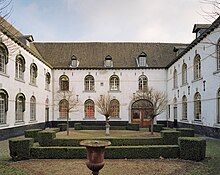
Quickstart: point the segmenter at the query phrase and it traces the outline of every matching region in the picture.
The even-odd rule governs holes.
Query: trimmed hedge
[[[62,124],[58,124],[57,126],[60,130],[61,131],[66,131],[67,129],[67,124],[65,123],[60,123]]]
[[[164,140],[164,144],[167,145],[177,145],[178,143],[178,138],[180,134],[180,133],[179,131],[171,130],[162,130],[161,132],[161,136]]]
[[[34,140],[34,142],[38,142],[38,132],[43,130],[41,129],[29,129],[31,130],[26,130],[24,131],[25,137],[26,138],[33,138]]]
[[[181,159],[190,160],[199,161],[204,159],[205,158],[206,148],[206,140],[201,138],[195,137],[181,137],[178,139],[180,150],[180,157]]]
[[[128,130],[139,131],[140,127],[139,124],[133,124],[129,123],[126,128]]]
[[[161,156],[165,158],[178,158],[179,156],[179,149],[178,145],[163,145],[157,146],[159,145],[155,146],[123,146],[117,147],[119,146],[114,146],[106,147],[105,152],[105,158],[110,159],[120,159],[124,158],[135,159],[158,158]],[[86,151],[85,147],[32,147],[31,150],[31,158],[36,159],[82,159],[86,158]]]
[[[163,124],[154,124],[153,128],[153,132],[160,132],[164,126]],[[151,133],[151,125],[149,125],[149,130]]]
[[[48,128],[44,130],[47,131],[54,131],[57,132],[55,133],[60,132],[60,128]]]
[[[43,146],[49,146],[56,137],[56,132],[54,131],[49,131],[46,130],[38,132],[38,140],[40,145]]]
[[[23,160],[31,158],[30,157],[30,152],[32,145],[33,147],[34,139],[32,138],[14,138],[9,140],[9,144],[10,156],[11,156],[13,161]]]
[[[180,137],[194,137],[194,129],[190,128],[178,128],[175,130],[180,131]]]
[[[74,129],[77,130],[82,130],[82,126],[81,123],[75,123],[74,125]]]
[[[107,128],[103,125],[104,126],[83,126],[82,124],[82,130],[104,130]],[[126,126],[110,126],[110,130],[126,130]]]

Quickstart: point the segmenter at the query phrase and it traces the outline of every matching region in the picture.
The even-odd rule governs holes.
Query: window
[[[195,120],[199,120],[200,122],[201,118],[201,96],[199,92],[197,92],[194,97],[194,112]]]
[[[220,39],[217,44],[217,70],[220,70]]]
[[[59,104],[59,114],[61,119],[67,119],[68,115],[69,102],[66,100],[64,99],[60,101]]]
[[[138,68],[139,67],[146,67],[147,65],[146,61],[147,63],[147,55],[143,52],[138,56],[137,61]]]
[[[70,66],[71,68],[75,68],[79,66],[79,62],[74,54],[71,58]]]
[[[85,91],[94,91],[95,89],[94,81],[94,77],[90,75],[89,75],[85,77],[84,82]]]
[[[216,122],[220,123],[220,87],[217,94],[217,116],[218,114],[217,119],[218,121]]]
[[[49,72],[47,72],[45,78],[45,89],[48,90],[49,90],[50,80],[51,82],[51,77]]]
[[[4,44],[0,43],[0,72],[2,73],[6,73],[6,65],[8,62],[8,52],[7,48]]]
[[[30,84],[35,85],[36,85],[37,70],[37,68],[36,64],[32,63],[30,67]]]
[[[184,95],[182,98],[182,120],[187,120],[187,97]]]
[[[0,125],[2,124],[6,124],[6,115],[8,108],[8,95],[6,91],[2,89],[0,89]]]
[[[119,118],[120,105],[118,100],[114,99],[112,100],[111,100],[110,104],[112,113],[111,118]]]
[[[93,100],[89,100],[91,99],[87,100],[86,99],[85,106],[85,118],[92,119],[94,118],[95,109],[94,108],[94,104]]]
[[[148,86],[148,78],[145,76],[143,75],[139,77],[139,90],[143,91],[146,90],[147,90]]]
[[[175,97],[173,101],[174,104],[173,109],[174,120],[177,120],[177,98]]]
[[[32,96],[30,100],[30,119],[31,121],[35,121],[36,119],[36,100],[34,96]]]
[[[196,80],[200,78],[201,78],[201,59],[200,55],[197,54],[194,59],[194,80]]]
[[[15,65],[16,63],[15,68],[16,68],[15,75],[16,78],[22,80],[24,79],[25,63],[25,61],[22,55],[18,55],[16,58],[16,62]]]
[[[25,96],[21,93],[20,93],[16,96],[15,107],[16,107],[15,110],[16,117],[15,120],[17,122],[23,122],[24,120],[25,103]]]
[[[69,89],[69,79],[66,75],[62,75],[60,78],[60,90],[63,91],[68,91]]]
[[[110,77],[110,91],[119,91],[119,77],[115,75],[114,75]]]
[[[107,67],[113,67],[113,64],[112,57],[109,55],[105,57],[104,66]]]
[[[182,85],[183,85],[187,84],[187,66],[185,62],[182,67]]]
[[[173,88],[178,88],[178,80],[177,77],[178,79],[177,75],[177,71],[178,70],[174,69],[173,76]]]

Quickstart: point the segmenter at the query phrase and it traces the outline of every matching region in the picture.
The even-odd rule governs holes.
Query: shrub
[[[166,127],[162,127],[162,130],[175,130],[172,128]]]
[[[74,125],[74,129],[77,130],[82,130],[82,126],[81,123],[75,123]]]
[[[190,128],[178,128],[175,130],[180,131],[180,137],[194,137],[194,129]]]
[[[60,131],[60,128],[48,128],[44,130],[49,131],[55,131],[56,133]]]
[[[161,133],[161,137],[163,138],[164,142],[164,144],[169,145],[177,145],[178,143],[178,138],[180,133],[179,131],[171,130],[162,130]]]
[[[180,157],[181,159],[190,160],[199,161],[204,159],[205,158],[206,146],[206,140],[202,139],[203,138],[193,137],[181,137],[178,139],[180,150]]]
[[[85,130],[104,130],[107,128],[103,125],[104,126],[83,126],[82,124],[82,129]],[[110,130],[126,130],[126,126],[110,126]]]
[[[176,145],[154,145],[152,146],[115,146],[107,147],[105,151],[105,158],[110,159],[122,159],[126,158],[131,159],[140,159],[157,158],[161,157],[166,158],[178,158],[179,156],[179,147]]]
[[[13,161],[23,160],[31,158],[30,157],[30,150],[33,145],[34,141],[34,139],[32,138],[13,138],[15,139],[11,139],[9,140],[9,144],[10,156],[11,156]]]
[[[36,147],[36,146],[31,148],[31,158],[38,159],[82,159],[86,158],[86,148],[82,147]]]
[[[133,124],[129,123],[127,126],[127,130],[130,130],[139,131],[139,126],[140,128],[139,124]]]
[[[33,138],[34,140],[34,142],[38,142],[38,132],[43,130],[41,129],[29,129],[31,130],[26,130],[24,131],[25,137],[26,138]]]
[[[53,140],[56,136],[56,132],[54,131],[52,131],[48,130],[50,131],[45,130],[43,131],[38,132],[38,140],[40,145],[43,146],[49,146]]]
[[[164,125],[162,124],[154,124],[153,128],[153,132],[159,132],[163,129],[161,128],[164,127]],[[149,130],[151,133],[151,125],[149,125]]]
[[[67,129],[67,124],[65,123],[60,123],[62,124],[58,124],[57,126],[60,130],[61,131],[66,131]]]

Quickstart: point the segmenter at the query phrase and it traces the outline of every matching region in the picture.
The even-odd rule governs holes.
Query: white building
[[[115,113],[110,119],[111,125],[127,125],[127,123],[138,123],[144,127],[148,125],[147,115],[145,109],[140,107],[133,99],[134,94],[138,91],[148,86],[167,93],[168,99],[168,110],[156,118],[158,123],[165,123],[168,121],[170,126],[185,127],[193,127],[199,133],[220,138],[220,62],[219,31],[220,17],[211,25],[195,25],[193,30],[196,34],[196,38],[191,44],[163,43],[106,43],[102,42],[68,43],[44,43],[34,42],[32,35],[23,35],[12,26],[3,20],[0,35],[1,40],[0,51],[0,139],[22,134],[23,130],[30,128],[44,127],[48,124],[55,126],[59,123],[66,121],[68,115],[71,127],[75,122],[80,122],[87,125],[103,125],[105,118],[97,112],[95,105],[95,100],[100,96],[108,93],[115,98],[112,102]],[[75,98],[80,102],[76,110],[68,114],[65,109],[68,102],[64,100],[57,101],[56,96],[58,91],[64,91],[69,90],[73,92]]]

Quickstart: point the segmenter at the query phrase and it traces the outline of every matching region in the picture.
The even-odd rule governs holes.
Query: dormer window
[[[79,62],[74,54],[71,58],[70,66],[71,68],[75,68],[79,66]]]
[[[104,66],[107,67],[113,67],[113,64],[112,57],[109,55],[105,57]]]
[[[137,63],[138,67],[147,67],[148,66],[147,63],[147,55],[143,52],[138,56],[137,61]]]

